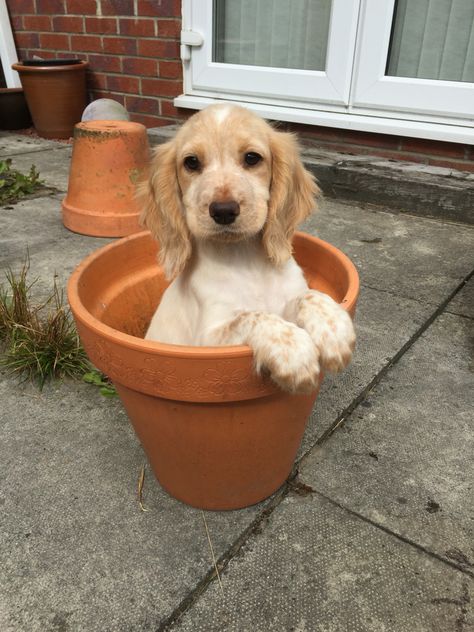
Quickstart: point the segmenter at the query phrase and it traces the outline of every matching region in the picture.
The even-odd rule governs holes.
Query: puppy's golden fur
[[[257,370],[267,369],[281,387],[292,392],[308,391],[316,386],[320,369],[339,370],[349,361],[354,343],[352,323],[345,311],[326,295],[308,289],[302,273],[292,256],[292,238],[297,225],[313,211],[319,188],[300,160],[298,145],[293,135],[278,131],[244,108],[224,104],[212,106],[193,116],[182,126],[173,139],[156,150],[151,166],[149,178],[141,190],[144,202],[142,221],[160,243],[159,259],[167,277],[174,280],[165,293],[148,329],[147,338],[175,344],[208,345],[248,344],[253,348]]]

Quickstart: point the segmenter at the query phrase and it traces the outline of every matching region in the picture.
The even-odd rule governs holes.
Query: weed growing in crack
[[[11,158],[4,160],[0,160],[0,204],[2,205],[15,202],[20,198],[32,193],[43,185],[43,181],[39,177],[39,173],[34,165],[31,166],[29,174],[25,175],[11,168]]]

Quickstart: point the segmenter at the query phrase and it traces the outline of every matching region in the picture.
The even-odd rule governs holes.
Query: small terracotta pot
[[[71,276],[68,287],[68,297],[82,342],[92,362],[112,379],[159,482],[174,497],[196,507],[214,510],[241,508],[265,499],[282,485],[290,473],[317,392],[307,395],[290,395],[279,390],[270,379],[263,379],[254,374],[252,350],[246,346],[212,347],[193,347],[163,344],[142,339],[143,335],[163,292],[167,286],[162,271],[156,264],[157,246],[147,231],[116,242],[98,250],[83,261]],[[310,286],[328,292],[353,316],[358,295],[359,285],[357,271],[348,258],[334,247],[318,239],[298,232],[294,239],[295,257],[304,270]]]
[[[86,92],[86,70],[89,62],[83,61],[64,65],[58,59],[59,65],[30,66],[20,62],[12,64],[12,68],[18,72],[33,121],[34,127],[40,136],[46,138],[69,138],[72,134],[74,125],[81,120],[82,113],[87,103]]]
[[[0,129],[7,130],[15,130],[30,127],[32,122],[30,113],[25,98],[23,88],[0,88]]]
[[[135,196],[136,183],[147,167],[149,160],[149,147],[146,129],[142,124],[125,121],[99,121],[80,122],[75,127],[67,195],[62,204],[63,224],[72,231],[92,236],[111,237],[126,236],[143,230],[138,221],[140,212]]]

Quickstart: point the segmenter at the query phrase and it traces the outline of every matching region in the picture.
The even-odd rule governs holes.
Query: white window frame
[[[372,28],[375,32],[371,47],[358,45],[350,70],[352,74],[352,84],[347,92],[347,80],[343,90],[337,90],[338,99],[321,100],[318,95],[311,100],[289,98],[288,94],[269,96],[256,89],[251,95],[248,90],[240,92],[235,86],[220,83],[216,86],[209,78],[196,76],[194,61],[200,54],[205,61],[204,73],[214,70],[210,49],[212,36],[212,0],[182,0],[183,20],[183,32],[195,36],[197,44],[191,47],[182,47],[184,74],[184,94],[176,98],[174,102],[177,107],[201,109],[218,100],[233,101],[245,106],[267,118],[291,122],[353,130],[463,143],[474,143],[474,108],[463,116],[463,104],[455,115],[447,115],[446,99],[456,100],[458,96],[449,97],[451,88],[460,86],[461,91],[467,90],[464,101],[469,104],[474,97],[474,85],[460,82],[430,82],[433,89],[447,88],[442,108],[428,103],[426,109],[420,99],[407,104],[406,97],[413,98],[413,86],[424,87],[426,80],[384,77],[386,57],[390,35],[387,25],[391,25],[394,0],[350,0],[353,6],[358,5],[351,18],[356,40],[360,43],[368,11],[375,9],[380,23],[372,23]],[[405,100],[395,108],[386,100],[384,83],[396,92],[401,84]],[[198,24],[201,31],[196,32],[196,7],[206,6],[206,18]],[[249,66],[241,66],[247,85]],[[378,101],[374,94],[378,89],[382,91]],[[227,70],[230,64],[218,64]],[[378,41],[378,51],[374,48]]]
[[[359,0],[333,0],[329,27],[326,71],[314,71],[295,69],[287,69],[213,62],[212,58],[213,8],[212,0],[200,0],[200,2],[189,3],[190,19],[193,31],[202,35],[203,44],[192,51],[191,82],[193,92],[213,92],[229,94],[245,94],[258,99],[274,98],[285,101],[297,101],[312,107],[316,97],[319,102],[345,106],[349,99],[359,4]],[[337,44],[342,41],[345,43],[344,48]]]
[[[21,82],[18,73],[11,68],[12,64],[18,61],[16,50],[12,34],[10,22],[5,0],[0,0],[0,58],[6,82],[8,88],[16,88],[21,87]]]
[[[390,39],[395,0],[365,0],[362,5],[361,24],[357,54],[357,62],[354,78],[354,90],[352,100],[354,106],[393,110],[410,113],[410,118],[415,118],[417,112],[450,119],[457,118],[474,121],[474,85],[464,82],[433,80],[391,76],[384,75]]]

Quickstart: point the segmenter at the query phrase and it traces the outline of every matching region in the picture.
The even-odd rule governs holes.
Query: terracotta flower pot
[[[144,340],[142,336],[167,284],[156,262],[157,246],[147,231],[116,242],[97,251],[84,260],[71,276],[68,287],[68,296],[82,342],[92,362],[112,379],[159,482],[171,495],[195,507],[216,510],[241,508],[265,499],[280,487],[289,475],[317,392],[307,395],[290,395],[281,391],[268,379],[260,379],[253,370],[251,349],[245,346],[221,347],[192,347],[163,344]],[[325,291],[338,300],[353,316],[358,295],[359,285],[357,271],[349,259],[334,247],[318,239],[298,232],[294,240],[296,258],[304,270],[310,286]]]
[[[146,129],[142,124],[125,121],[100,121],[79,122],[75,127],[67,195],[62,204],[63,223],[70,230],[91,236],[116,237],[126,236],[143,230],[138,221],[140,210],[135,199],[135,189],[137,181],[149,163],[149,148]]]
[[[0,129],[7,130],[15,130],[25,128],[31,126],[31,116],[25,98],[23,88],[0,88]]]
[[[86,70],[88,62],[79,60],[75,63],[65,64],[59,59],[55,65],[49,60],[43,65],[30,65],[21,62],[12,64],[12,68],[18,72],[33,121],[34,127],[40,136],[46,138],[69,138],[72,134],[74,126],[81,118],[82,113],[87,103],[86,94]]]

